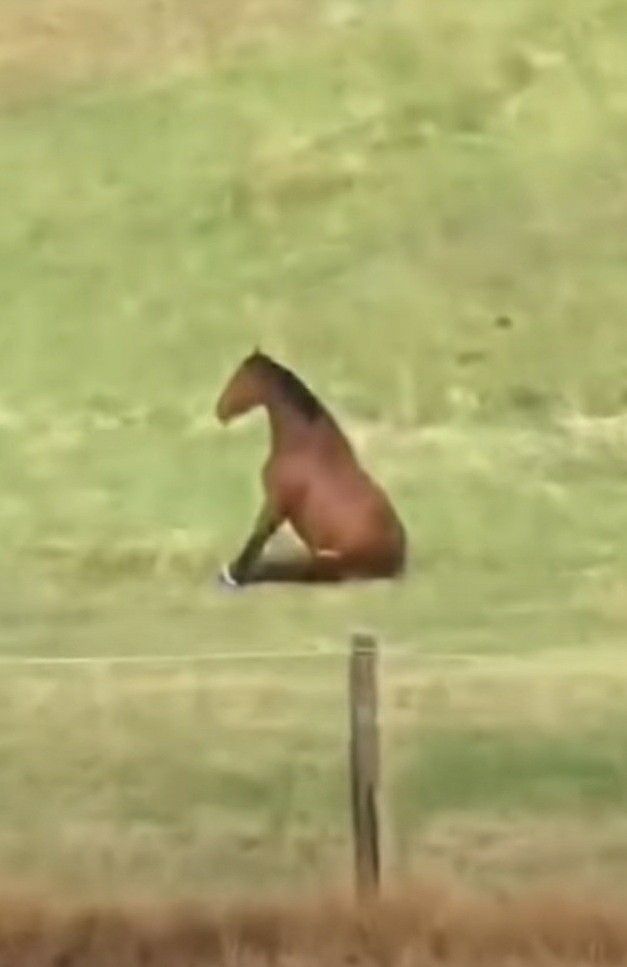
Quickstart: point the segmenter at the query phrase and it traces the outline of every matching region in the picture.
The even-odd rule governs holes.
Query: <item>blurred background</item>
[[[627,329],[625,322],[627,243],[627,9],[621,0],[446,0],[132,0],[3,0],[0,27],[0,573],[1,870],[97,891],[129,886],[166,891],[321,882],[345,868],[349,851],[345,766],[345,668],[341,655],[300,661],[289,652],[341,649],[355,624],[372,626],[384,642],[387,861],[397,873],[437,866],[493,883],[577,871],[591,878],[624,879],[627,712]],[[338,589],[257,589],[233,597],[215,587],[215,572],[246,537],[260,498],[258,474],[268,442],[259,414],[225,431],[213,419],[214,400],[231,371],[256,343],[300,374],[341,420],[367,466],[387,487],[408,527],[413,554],[408,576],[397,585]],[[243,656],[256,649],[284,656],[256,663]]]

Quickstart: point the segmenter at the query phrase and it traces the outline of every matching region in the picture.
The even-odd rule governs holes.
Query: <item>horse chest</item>
[[[277,490],[290,490],[296,488],[301,488],[316,479],[318,469],[315,454],[311,454],[306,451],[286,451],[288,452],[271,454],[264,466],[262,473],[263,480],[266,488]]]

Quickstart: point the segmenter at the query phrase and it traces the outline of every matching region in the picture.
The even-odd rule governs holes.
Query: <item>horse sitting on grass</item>
[[[374,482],[360,465],[349,442],[329,412],[297,376],[257,349],[242,362],[228,382],[217,403],[216,416],[224,424],[258,406],[267,408],[271,432],[271,451],[262,473],[265,498],[251,535],[237,558],[221,570],[221,581],[233,586],[262,581],[333,582],[348,579],[391,578],[400,574],[405,567],[406,541],[404,528],[384,491]],[[284,522],[289,522],[310,553],[305,560],[260,561],[260,555],[266,543]]]

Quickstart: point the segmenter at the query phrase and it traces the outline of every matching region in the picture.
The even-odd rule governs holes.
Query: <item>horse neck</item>
[[[272,448],[275,452],[279,450],[290,449],[295,446],[302,445],[310,431],[311,425],[290,403],[281,398],[276,394],[270,393],[264,402],[267,411],[271,430]]]
[[[352,456],[352,449],[348,441],[330,417],[322,415],[312,423],[287,400],[271,392],[264,401],[268,414],[271,430],[272,446],[273,452],[293,449],[307,444],[315,433],[319,444],[323,439],[315,432],[323,428],[327,431],[324,437],[324,450]]]

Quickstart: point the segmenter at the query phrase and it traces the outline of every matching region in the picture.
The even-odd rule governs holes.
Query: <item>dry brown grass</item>
[[[478,965],[622,964],[627,962],[627,912],[620,902],[544,893],[515,897],[472,896],[444,884],[412,885],[358,912],[348,900],[338,896],[307,902],[214,905],[198,903],[156,907],[146,904],[75,907],[5,894],[0,905],[0,964],[10,967],[80,967],[134,967],[138,965],[193,967],[206,964],[237,965],[377,965],[388,967],[437,964]]]
[[[0,21],[0,104],[7,104],[37,96],[52,89],[122,77],[156,77],[181,69],[191,69],[210,63],[224,48],[256,39],[271,37],[310,25],[316,6],[299,0],[131,0],[3,0]]]

